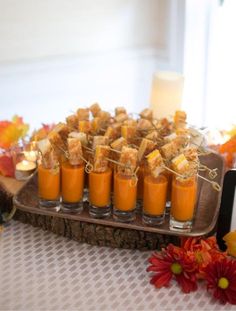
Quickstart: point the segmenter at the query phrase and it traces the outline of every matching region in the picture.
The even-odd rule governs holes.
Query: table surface
[[[170,288],[157,289],[149,283],[149,276],[146,270],[147,260],[151,253],[131,250],[115,249],[81,244],[31,226],[12,220],[0,235],[0,310],[104,310],[216,310],[236,310],[235,306],[230,305],[222,306],[211,298],[201,284],[198,291],[187,295],[182,293],[174,282]]]

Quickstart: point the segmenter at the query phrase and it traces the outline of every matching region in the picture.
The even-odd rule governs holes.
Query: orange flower
[[[217,246],[216,238],[213,236],[208,238],[204,239],[198,237],[190,238],[183,238],[182,241],[182,247],[187,253],[188,254],[195,257],[195,260],[198,266],[198,271],[197,276],[199,279],[203,278],[203,269],[211,262],[217,260],[221,260],[226,257],[226,253],[222,253],[219,249],[218,244]]]
[[[226,243],[227,249],[227,253],[232,256],[236,257],[236,231],[232,231],[230,232],[223,237],[223,239]]]

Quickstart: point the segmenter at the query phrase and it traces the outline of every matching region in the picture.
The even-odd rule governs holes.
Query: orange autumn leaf
[[[12,157],[6,156],[7,155],[3,155],[1,156],[0,157],[0,174],[7,177],[14,177],[14,167]]]
[[[38,141],[43,139],[46,138],[49,133],[55,126],[55,124],[42,124],[42,127],[39,129],[34,131],[32,135],[30,140],[33,141]]]
[[[22,118],[17,116],[13,116],[12,121],[1,121],[0,124],[0,148],[6,149],[17,143],[19,139],[24,137],[26,134],[29,128],[28,124],[24,123]]]

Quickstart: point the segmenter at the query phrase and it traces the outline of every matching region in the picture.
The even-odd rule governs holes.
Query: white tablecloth
[[[93,246],[76,242],[13,220],[0,236],[0,310],[104,310],[205,310],[236,310],[235,306],[228,305],[223,306],[211,298],[202,285],[198,291],[187,295],[182,293],[175,283],[169,288],[157,289],[149,283],[149,274],[145,271],[147,266],[147,260],[152,252],[144,252]]]

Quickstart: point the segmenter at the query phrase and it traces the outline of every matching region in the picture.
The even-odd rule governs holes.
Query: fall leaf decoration
[[[12,121],[0,121],[0,148],[4,149],[8,149],[9,148],[15,144],[28,133],[29,125],[23,122],[23,118],[16,115],[12,119]]]
[[[7,177],[14,177],[14,167],[12,157],[7,155],[0,155],[0,174]]]
[[[39,129],[33,132],[33,133],[30,140],[33,141],[38,141],[43,139],[47,137],[47,136],[52,130],[55,126],[55,124],[43,124],[42,122],[42,127]]]

